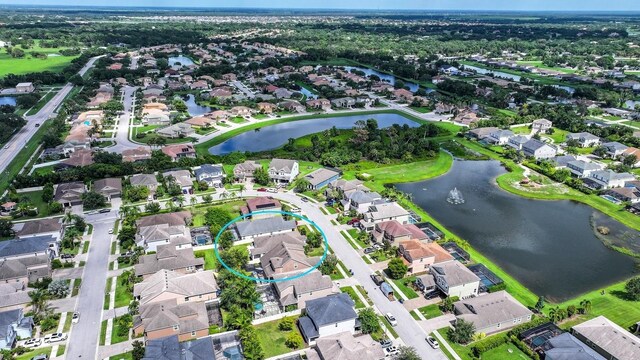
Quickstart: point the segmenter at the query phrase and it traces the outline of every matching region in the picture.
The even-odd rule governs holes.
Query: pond
[[[636,272],[635,260],[631,257],[609,249],[595,235],[591,222],[606,219],[606,225],[613,228],[611,233],[639,234],[633,230],[583,204],[570,201],[545,201],[523,198],[504,191],[495,184],[494,179],[507,171],[496,161],[460,161],[456,160],[450,172],[440,177],[422,182],[396,185],[399,190],[412,194],[415,203],[426,211],[444,226],[465,240],[532,291],[554,301],[562,301],[628,278]],[[465,199],[463,204],[453,205],[446,201],[449,192],[456,187]]]
[[[483,75],[492,74],[496,77],[501,78],[513,80],[518,82],[521,80],[521,76],[516,75],[499,71],[496,71],[492,69],[487,69],[475,66],[467,65],[462,65],[463,70],[471,70]]]
[[[635,106],[640,104],[640,101],[628,100],[624,102],[624,108],[632,110],[635,110]]]
[[[192,65],[194,64],[193,60],[183,55],[181,55],[177,56],[169,57],[168,60],[169,66],[173,66],[177,63],[179,63],[183,66],[187,66]]]
[[[7,96],[4,96],[0,97],[0,105],[7,105],[16,106],[16,99],[15,97]]]
[[[324,131],[334,127],[341,129],[349,129],[353,127],[358,120],[376,119],[380,128],[390,127],[394,124],[402,125],[406,124],[411,127],[417,127],[419,124],[398,114],[382,114],[353,115],[328,118],[319,118],[306,120],[292,121],[264,127],[255,131],[249,131],[238,135],[210,148],[209,153],[216,155],[222,155],[237,151],[246,151],[255,152],[271,150],[284,145],[291,138],[298,138],[307,135]]]
[[[373,69],[361,67],[344,66],[345,71],[358,70],[364,72],[366,76],[375,75],[379,77],[383,81],[389,82],[390,84],[395,86],[396,78],[394,75],[383,73]],[[409,89],[410,91],[415,92],[421,87],[417,84],[412,82],[402,80]],[[425,88],[426,93],[433,92],[433,89]]]
[[[185,103],[188,109],[190,116],[195,117],[193,116],[198,116],[211,112],[212,110],[210,107],[206,106],[198,105],[195,100],[195,96],[192,94],[188,94],[186,99],[182,97],[182,99]]]

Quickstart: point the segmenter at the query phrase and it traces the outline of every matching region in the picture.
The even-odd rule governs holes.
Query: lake
[[[7,96],[4,96],[0,97],[0,105],[7,105],[16,106],[16,99],[15,97]]]
[[[190,58],[183,55],[179,55],[181,56],[177,56],[169,57],[168,60],[169,66],[173,66],[177,64],[175,63],[179,63],[183,66],[187,66],[192,65],[195,63]]]
[[[456,160],[451,170],[441,177],[417,183],[397,184],[398,189],[413,195],[414,202],[426,211],[445,227],[461,237],[532,291],[554,301],[562,301],[628,278],[636,272],[635,260],[631,257],[609,249],[595,236],[590,221],[606,217],[606,225],[614,227],[611,233],[639,233],[585,205],[570,201],[545,201],[529,199],[510,194],[496,186],[494,179],[507,171],[496,161],[462,161]],[[466,203],[458,205],[449,204],[446,200],[448,193],[454,187],[461,191]]]
[[[361,67],[344,66],[343,68],[347,71],[351,72],[351,70],[358,70],[364,72],[367,76],[374,75],[378,76],[382,81],[386,81],[395,86],[396,78],[394,75],[383,73],[373,69]],[[409,90],[415,93],[420,87],[418,84],[411,82],[402,80],[409,89]],[[427,93],[435,91],[433,89],[425,88],[425,90]]]
[[[195,96],[192,94],[188,94],[186,99],[182,97],[182,99],[185,103],[188,109],[189,114],[193,117],[202,115],[210,112],[212,111],[211,107],[198,105],[195,100]]]
[[[307,135],[324,131],[334,127],[341,129],[349,129],[353,127],[358,120],[376,119],[380,128],[390,127],[394,124],[402,125],[406,124],[412,127],[417,127],[419,124],[398,114],[383,114],[354,115],[326,118],[320,118],[287,122],[260,128],[259,131],[248,131],[233,137],[209,149],[209,153],[216,155],[222,155],[237,151],[245,151],[256,152],[270,150],[283,146],[291,138],[298,138]]]
[[[472,70],[478,73],[479,74],[487,75],[488,74],[492,74],[496,77],[508,79],[513,80],[518,82],[521,80],[521,76],[516,75],[499,71],[496,71],[492,69],[487,69],[475,66],[467,65],[462,65],[463,70]]]

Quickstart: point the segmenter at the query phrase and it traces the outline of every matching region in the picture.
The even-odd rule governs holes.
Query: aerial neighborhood
[[[0,30],[0,65],[13,61],[12,69],[0,76],[0,359],[90,359],[175,360],[206,359],[291,360],[538,359],[559,360],[640,359],[640,121],[640,42],[636,17],[589,18],[549,15],[544,22],[478,14],[407,17],[382,13],[367,18],[351,12],[233,12],[134,10],[72,12],[10,7]],[[19,72],[25,61],[32,70]],[[64,65],[47,69],[50,61]]]

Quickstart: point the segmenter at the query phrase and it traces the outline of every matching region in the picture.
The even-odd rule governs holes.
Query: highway
[[[6,143],[4,148],[0,149],[0,173],[4,172],[14,158],[26,145],[31,139],[38,129],[35,124],[40,124],[52,117],[57,109],[62,103],[66,96],[70,93],[74,85],[68,82],[37,114],[25,117],[27,124]],[[100,56],[91,58],[87,64],[77,73],[82,76],[94,65],[94,63]]]

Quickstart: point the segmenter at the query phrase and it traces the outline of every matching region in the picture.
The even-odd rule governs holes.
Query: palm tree
[[[185,199],[184,195],[178,195],[177,197],[176,195],[176,200],[175,200],[178,207],[182,207],[185,201]]]
[[[51,310],[50,306],[48,302],[48,293],[42,289],[31,291],[28,294],[31,299],[29,303],[36,317],[40,317],[44,314]]]
[[[246,190],[246,188],[244,184],[241,184],[238,186],[238,190],[240,194],[240,196],[242,196],[242,192]]]
[[[555,322],[557,318],[559,315],[559,307],[555,307],[555,308],[550,309],[549,314],[550,319]]]
[[[580,303],[580,305],[584,314],[588,314],[590,311],[592,307],[591,301],[587,299],[583,299]]]
[[[229,193],[226,191],[224,191],[219,195],[220,199],[227,199],[229,197]]]
[[[190,199],[190,202],[192,206],[195,206],[196,205],[198,201],[197,202],[197,198],[196,196],[192,196]]]
[[[229,193],[229,198],[233,198],[237,197],[237,193],[233,191],[232,191],[230,192]]]

